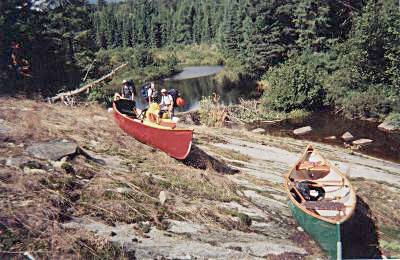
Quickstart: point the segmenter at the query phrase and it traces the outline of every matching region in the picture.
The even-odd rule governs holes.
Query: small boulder
[[[298,226],[297,229],[298,231],[303,232],[304,232],[304,229],[302,227]]]
[[[165,203],[168,199],[168,194],[167,192],[163,190],[163,191],[160,192],[159,196],[159,200],[161,204],[162,205],[166,204]]]
[[[18,169],[22,169],[26,163],[27,163],[32,160],[28,157],[22,156],[18,156],[20,157],[15,157],[9,158],[7,159],[5,164],[6,166]]]
[[[46,172],[46,170],[40,169],[33,169],[28,167],[24,167],[23,170],[24,173],[27,174],[45,174]]]
[[[132,191],[132,189],[124,187],[119,187],[115,189],[115,192],[122,194],[128,193]]]
[[[364,139],[359,139],[355,141],[351,142],[355,145],[360,145],[360,146],[369,144],[374,141],[370,139],[362,138]]]
[[[354,137],[351,133],[347,131],[348,132],[346,132],[340,137],[346,142],[348,142],[353,140],[354,138]]]
[[[396,126],[393,122],[388,121],[384,121],[384,122],[379,125],[378,124],[378,129],[384,131],[390,132],[400,130],[400,128]]]
[[[310,126],[304,126],[306,127],[302,127],[294,130],[293,133],[296,135],[304,135],[310,133],[312,131],[312,127]]]
[[[253,129],[251,132],[259,134],[261,134],[265,133],[265,129],[259,128],[255,128],[257,129]]]
[[[60,159],[66,156],[72,155],[76,153],[79,146],[73,141],[62,139],[64,140],[52,140],[47,142],[37,143],[30,146],[26,150],[27,153],[37,158],[47,160],[51,160],[55,161]]]
[[[329,136],[324,138],[326,140],[336,140],[337,139],[336,136]]]

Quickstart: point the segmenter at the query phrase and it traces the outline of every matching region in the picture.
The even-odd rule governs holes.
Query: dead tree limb
[[[112,77],[116,72],[128,65],[128,63],[124,63],[111,71],[109,74],[107,74],[100,78],[82,87],[72,91],[64,92],[60,93],[53,97],[49,98],[46,99],[51,103],[64,99],[64,97],[68,97],[79,94],[95,86],[105,80]]]

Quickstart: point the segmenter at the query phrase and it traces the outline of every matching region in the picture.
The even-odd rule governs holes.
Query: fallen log
[[[90,88],[94,87],[98,84],[107,79],[112,77],[116,72],[128,65],[128,63],[124,63],[111,71],[111,72],[96,80],[82,87],[72,91],[69,91],[60,93],[53,97],[49,98],[47,98],[47,101],[51,103],[64,99],[64,97],[68,97],[79,94],[90,89]]]

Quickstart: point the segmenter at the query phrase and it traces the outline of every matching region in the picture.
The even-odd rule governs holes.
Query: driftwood
[[[124,63],[111,71],[110,73],[82,87],[72,91],[64,92],[60,93],[53,97],[46,99],[51,103],[61,100],[64,100],[65,97],[68,97],[76,95],[88,90],[93,87],[105,80],[112,77],[116,72],[128,65],[128,63]]]

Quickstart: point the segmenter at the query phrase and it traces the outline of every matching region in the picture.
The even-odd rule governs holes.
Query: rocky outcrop
[[[373,142],[373,140],[364,138],[363,139],[359,139],[352,142],[355,145],[361,145],[359,146],[367,145]]]
[[[340,137],[346,142],[348,142],[353,140],[354,138],[354,137],[351,133],[347,131],[348,132],[346,132]]]
[[[295,135],[304,135],[310,133],[312,131],[312,127],[310,126],[304,126],[306,127],[302,127],[294,130],[293,133]]]
[[[251,132],[259,134],[261,134],[265,133],[265,129],[259,128],[255,128],[257,129],[253,129]]]
[[[72,155],[77,152],[78,146],[74,141],[62,139],[63,140],[53,140],[46,142],[36,143],[30,146],[25,151],[32,156],[40,159],[49,160],[54,160],[52,161],[58,160],[66,156]]]
[[[400,130],[400,127],[396,126],[393,122],[388,121],[384,121],[384,122],[379,125],[378,124],[378,129],[383,130],[381,131],[391,132]]]
[[[136,224],[127,224],[117,223],[113,226],[106,225],[102,223],[87,219],[79,219],[75,218],[72,222],[64,224],[64,228],[73,229],[86,229],[102,236],[108,236],[110,240],[125,247],[129,251],[138,259],[156,259],[161,258],[174,259],[260,259],[272,255],[278,255],[286,253],[293,253],[303,256],[307,254],[306,251],[290,241],[258,234],[256,233],[247,233],[235,230],[226,230],[215,227],[192,223],[184,221],[168,220],[169,226],[166,231],[161,230],[151,227],[145,237],[138,235]]]

